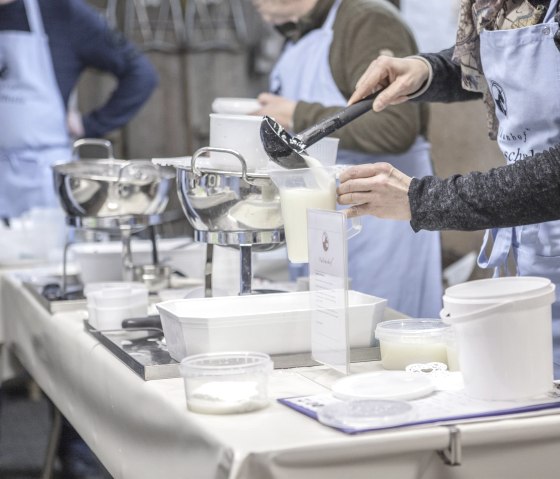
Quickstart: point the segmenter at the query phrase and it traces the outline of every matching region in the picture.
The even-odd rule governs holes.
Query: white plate
[[[249,98],[227,98],[216,98],[212,104],[212,111],[216,113],[231,114],[250,114],[255,112],[261,108],[261,106],[257,99]]]
[[[387,399],[401,400],[411,400],[431,394],[434,390],[434,385],[430,378],[422,374],[416,373],[410,373],[402,371],[377,371],[375,372],[357,374],[346,377],[335,382],[332,387],[332,392],[335,398],[346,400]]]

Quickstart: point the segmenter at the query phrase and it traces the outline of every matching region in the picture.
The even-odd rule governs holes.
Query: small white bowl
[[[231,98],[224,97],[220,98],[216,98],[212,104],[212,111],[216,113],[231,114],[250,114],[259,110],[261,106],[258,100],[253,98]]]

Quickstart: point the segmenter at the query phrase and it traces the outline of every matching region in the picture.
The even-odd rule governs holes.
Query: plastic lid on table
[[[439,342],[443,340],[443,334],[451,327],[438,319],[400,319],[398,320],[391,320],[378,323],[375,330],[375,337],[379,340],[383,340],[397,342],[415,342],[422,343]]]
[[[331,403],[318,410],[318,418],[320,422],[326,425],[337,428],[368,429],[366,428],[388,427],[404,423],[411,420],[416,416],[412,405],[404,401],[382,400],[359,400],[357,401],[351,401]]]
[[[332,393],[336,398],[344,400],[410,400],[426,396],[430,394],[434,391],[435,387],[431,379],[425,375],[418,374],[401,371],[376,371],[365,373],[352,375],[341,379],[335,382],[332,387]]]

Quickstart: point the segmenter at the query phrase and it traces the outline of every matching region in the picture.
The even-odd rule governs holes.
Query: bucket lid
[[[378,323],[375,330],[375,337],[380,340],[384,340],[396,342],[400,342],[429,343],[442,341],[444,332],[449,329],[449,325],[445,324],[440,319],[402,319],[398,320],[391,320]]]
[[[537,277],[522,276],[518,277],[506,277],[486,279],[471,281],[452,286],[446,289],[444,299],[453,302],[457,301],[461,302],[466,301],[484,302],[503,301],[511,298],[520,299],[526,297],[532,297],[547,293],[550,289],[551,282],[548,278]]]

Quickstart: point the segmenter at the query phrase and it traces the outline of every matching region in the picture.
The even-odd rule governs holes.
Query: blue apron
[[[440,233],[424,231],[415,234],[407,221],[383,220],[369,216],[362,218],[363,231],[349,240],[349,274],[352,280],[352,289],[388,299],[390,307],[414,317],[437,317],[441,308],[442,286]],[[336,1],[322,27],[308,33],[296,43],[288,42],[271,75],[270,90],[294,101],[316,102],[328,106],[345,106],[347,102],[336,85],[329,64],[329,53],[333,35],[333,27],[340,1]],[[379,162],[388,162],[408,175],[418,177],[433,174],[430,156],[430,144],[422,137],[418,137],[414,145],[406,153],[398,155],[374,155],[341,150],[336,161],[341,164],[357,164]]]
[[[56,162],[68,161],[71,157],[70,141],[66,126],[66,114],[61,94],[56,81],[47,38],[45,34],[37,0],[24,0],[30,31],[0,31],[0,116],[2,120],[0,130],[0,218],[16,217],[33,207],[50,207],[58,205],[53,184],[53,176],[50,165]]]
[[[498,144],[508,164],[524,159],[560,143],[560,54],[554,43],[554,35],[559,27],[553,18],[558,6],[558,0],[552,0],[542,24],[513,30],[485,31],[481,32],[481,57],[484,74],[495,101],[495,110],[499,123]],[[510,228],[498,228],[487,231],[479,257],[479,266],[487,268],[495,268],[494,275],[508,274],[507,262],[511,251],[515,261],[517,274],[547,277],[556,285],[557,300],[552,309],[553,317],[555,377],[560,377],[560,257],[560,221],[549,222]],[[486,251],[491,238],[493,242],[491,253],[487,256]]]

